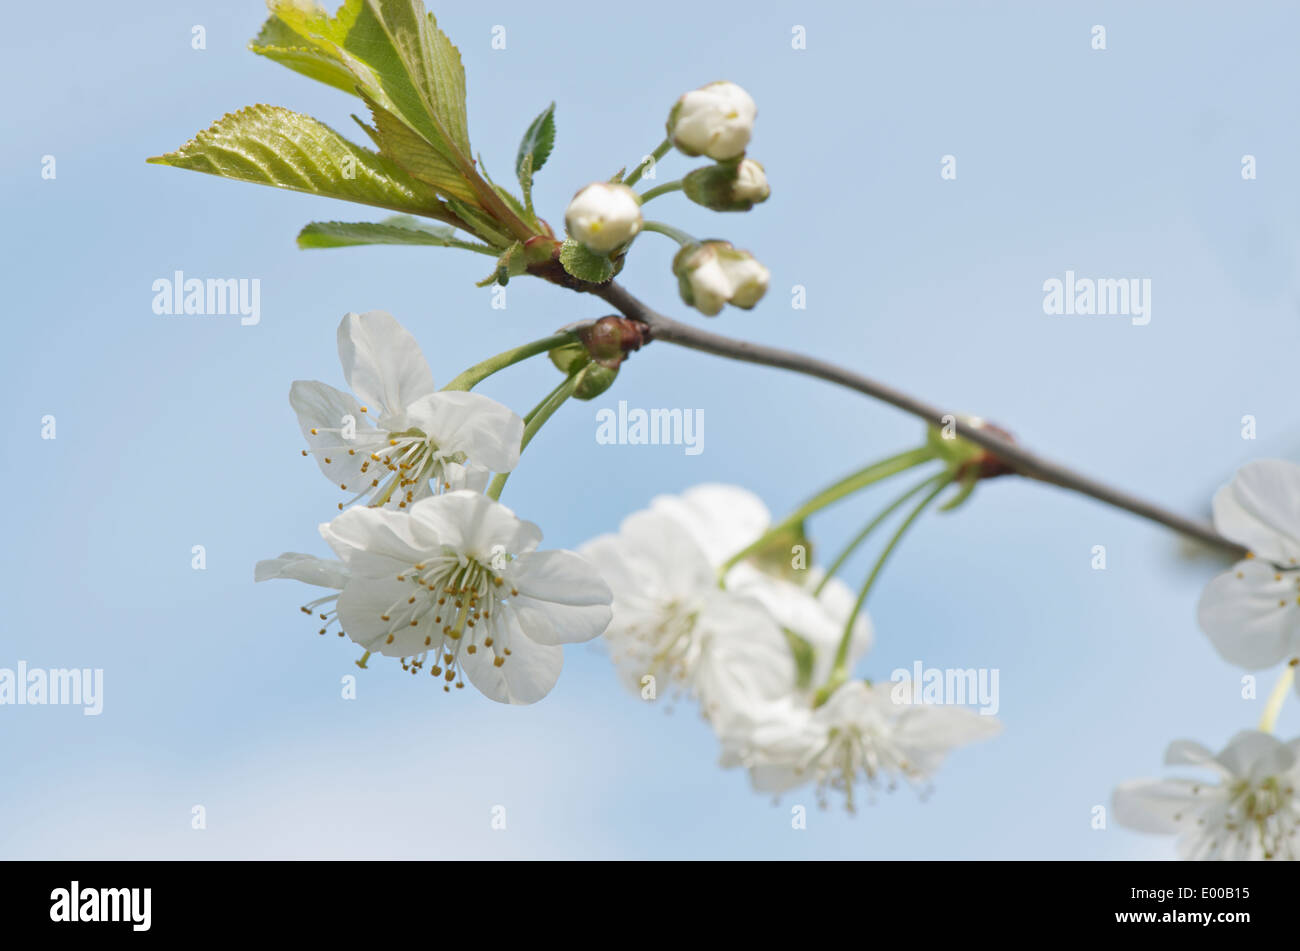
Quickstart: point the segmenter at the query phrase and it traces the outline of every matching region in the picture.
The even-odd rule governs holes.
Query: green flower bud
[[[683,179],[683,191],[690,200],[716,211],[748,211],[757,203],[764,201],[771,195],[762,164],[747,158],[736,162],[724,162],[694,170]]]
[[[591,361],[586,348],[580,341],[571,342],[549,350],[548,355],[552,363],[565,375],[571,375],[584,365]]]
[[[618,366],[610,367],[600,363],[591,362],[579,372],[576,386],[573,394],[574,398],[581,400],[591,400],[607,391],[613,384],[618,374]]]

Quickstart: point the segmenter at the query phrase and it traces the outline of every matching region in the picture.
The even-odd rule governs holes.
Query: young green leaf
[[[290,4],[278,3],[271,6],[272,14],[256,37],[249,44],[250,50],[311,78],[352,94],[356,93],[359,79],[343,58],[341,49],[344,33],[322,10]]]
[[[318,120],[278,107],[257,104],[225,116],[176,151],[147,159],[150,163],[194,170],[242,181],[284,188],[448,220],[452,214],[429,186],[417,180],[388,159],[352,143]]]
[[[465,75],[459,52],[424,9],[423,0],[346,0],[334,16],[303,0],[268,0],[272,16],[252,45],[252,49],[304,74],[359,95],[371,105],[377,128],[373,130],[379,150],[447,197],[471,208],[477,235],[496,244],[529,237],[534,229],[479,175],[472,160],[467,128]]]
[[[515,242],[499,257],[497,265],[492,274],[475,284],[481,288],[497,282],[503,286],[508,284],[510,278],[525,273],[527,268],[527,263],[522,242]]]
[[[478,207],[479,203],[476,193],[454,164],[398,117],[363,93],[362,98],[370,108],[375,124],[375,139],[381,154],[391,159],[416,178],[431,186],[446,197],[455,198]]]
[[[615,270],[613,262],[605,255],[597,254],[575,240],[567,239],[561,247],[559,259],[566,272],[577,279],[593,283],[603,283],[613,277]]]
[[[555,124],[554,117],[555,105],[553,101],[544,111],[535,118],[526,131],[521,141],[517,155],[516,169],[520,182],[524,183],[524,163],[527,156],[532,154],[531,172],[535,173],[542,168],[552,151],[555,137]],[[527,184],[531,185],[531,174]]]
[[[408,216],[395,216],[380,222],[313,222],[304,227],[298,236],[297,242],[300,249],[320,249],[367,245],[413,245],[454,247],[495,256],[496,251],[487,245],[456,239],[454,228],[428,225]]]
[[[533,174],[533,155],[531,152],[525,155],[518,172],[525,208],[530,220],[536,221],[536,213],[534,209],[532,194]]]
[[[314,78],[354,93],[359,89],[432,143],[468,157],[470,150],[467,130],[465,76],[459,53],[437,26],[434,16],[425,12],[422,0],[346,0],[333,18],[314,4],[293,0],[270,0],[271,17],[250,45],[254,51]]]

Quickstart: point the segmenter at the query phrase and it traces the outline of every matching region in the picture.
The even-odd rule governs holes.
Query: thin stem
[[[670,138],[665,138],[655,149],[648,158],[642,160],[624,180],[623,184],[631,186],[638,182],[646,171],[664,157],[673,146]]]
[[[681,190],[684,186],[684,181],[680,179],[659,185],[648,190],[638,196],[642,205],[661,195]]]
[[[524,417],[525,427],[520,447],[521,454],[541,428],[569,397],[577,386],[578,375],[568,377],[545,397],[532,411]],[[509,475],[506,471],[495,475],[486,495],[498,501]]]
[[[814,704],[820,707],[847,678],[849,672],[847,660],[855,622],[867,598],[890,555],[918,517],[952,481],[952,473],[945,471],[927,481],[935,486],[908,514],[885,546],[864,583],[847,621],[836,652],[831,673],[825,685],[818,690]]]
[[[663,234],[678,242],[678,244],[684,246],[696,243],[696,239],[689,234],[668,224],[655,220],[645,219],[642,226],[644,231],[655,232]]]
[[[873,463],[828,486],[810,498],[753,542],[729,558],[719,569],[719,577],[724,578],[730,569],[757,551],[762,550],[769,542],[814,513],[878,481],[934,459],[933,451],[926,447],[919,447]]]
[[[1246,549],[1220,535],[1207,524],[1183,516],[1042,457],[988,429],[974,427],[960,420],[957,412],[934,406],[865,376],[811,356],[726,337],[673,320],[654,311],[615,282],[581,288],[602,298],[628,317],[645,323],[652,338],[740,361],[785,369],[838,384],[886,403],[934,425],[944,425],[946,416],[954,416],[957,435],[987,450],[1022,476],[1071,490],[1165,526],[1237,558],[1245,557]]]
[[[1295,678],[1295,666],[1288,666],[1280,677],[1269,698],[1259,724],[1259,730],[1266,733],[1272,733],[1286,698],[1290,692]]]
[[[480,382],[495,373],[523,360],[539,354],[547,352],[559,346],[577,341],[577,335],[571,331],[564,331],[500,353],[465,370],[442,388],[446,390],[470,390]]]
[[[814,589],[814,596],[819,595],[825,586],[837,573],[844,563],[884,521],[909,500],[932,483],[936,476],[930,476],[917,483],[893,501],[874,517],[843,549],[826,570],[824,575]]]

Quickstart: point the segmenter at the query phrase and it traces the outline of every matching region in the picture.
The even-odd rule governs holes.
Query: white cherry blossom
[[[355,494],[351,500],[403,508],[423,497],[447,489],[485,487],[489,472],[508,472],[517,464],[524,422],[508,408],[483,395],[469,392],[437,390],[430,370],[414,338],[389,313],[374,311],[363,314],[348,313],[338,327],[338,349],[346,380],[356,396],[316,381],[294,381],[289,398],[309,447],[303,454],[314,456],[324,475],[341,488]]]
[[[1296,859],[1300,856],[1300,803],[1295,796],[1300,779],[1300,738],[1285,742],[1256,729],[1238,732],[1218,755],[1200,744],[1185,740],[1174,741],[1166,752],[1165,765],[1191,767],[1209,771],[1215,777],[1207,781],[1186,778],[1126,781],[1113,794],[1114,817],[1122,824],[1142,832],[1176,835],[1179,856],[1191,860],[1223,860]]]
[[[726,591],[718,585],[717,568],[680,522],[661,511],[645,510],[626,517],[617,534],[602,535],[584,544],[579,551],[601,570],[613,593],[613,617],[604,639],[624,683],[636,692],[676,690],[699,698],[705,715],[732,709],[734,693],[773,699],[790,689],[795,677],[793,658],[778,625],[756,600]]]
[[[1221,534],[1247,548],[1251,555],[1211,581],[1203,593],[1198,610],[1199,623],[1220,655],[1227,661],[1247,669],[1263,669],[1300,655],[1300,465],[1278,460],[1259,460],[1242,467],[1231,482],[1216,493],[1213,503],[1214,524]]]
[[[844,795],[846,808],[854,810],[856,791],[861,784],[871,792],[883,786],[891,791],[899,778],[917,786],[929,781],[949,752],[956,747],[996,735],[1002,727],[997,720],[964,707],[897,703],[892,696],[892,685],[851,681],[836,690],[822,707],[814,708],[791,698],[768,708],[768,717],[724,738],[722,765],[747,767],[756,790],[777,794],[812,782],[823,805],[832,789]]]
[[[591,640],[603,632],[611,617],[609,589],[589,563],[570,551],[536,551],[542,536],[539,527],[518,517],[504,505],[476,492],[460,490],[418,500],[404,512],[373,508],[352,508],[320,527],[322,535],[346,565],[349,574],[338,601],[338,618],[345,633],[368,651],[398,658],[415,674],[426,668],[444,682],[444,689],[464,687],[464,677],[491,699],[514,704],[532,704],[546,695],[556,683],[563,663],[562,644]]]

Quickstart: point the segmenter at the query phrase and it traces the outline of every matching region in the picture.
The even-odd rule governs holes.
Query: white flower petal
[[[367,650],[392,657],[412,657],[430,649],[426,642],[438,644],[438,631],[431,612],[425,610],[414,625],[409,624],[411,608],[406,604],[411,585],[396,581],[392,575],[385,577],[353,579],[345,586],[338,599],[338,618],[341,629],[355,642]],[[386,622],[382,617],[386,614],[390,617]]]
[[[1216,758],[1217,762],[1234,777],[1257,783],[1271,776],[1285,775],[1296,766],[1296,757],[1292,748],[1271,734],[1256,730],[1243,730],[1234,735],[1225,748]]]
[[[516,615],[522,629],[531,640],[548,645],[587,641],[603,633],[611,618],[612,592],[591,564],[572,552],[556,550],[525,553],[511,563],[506,573],[506,582],[520,593],[511,597],[507,608]]]
[[[523,420],[507,407],[481,394],[461,391],[441,391],[425,395],[407,406],[407,415],[410,423],[424,432],[442,452],[464,452],[470,461],[495,472],[510,472],[518,462],[524,427]]]
[[[437,538],[440,543],[491,568],[506,555],[519,555],[535,549],[542,539],[541,530],[535,524],[520,519],[507,507],[478,493],[466,490],[459,490],[423,500],[409,508],[409,518],[417,523],[423,532]]]
[[[382,311],[372,311],[359,315],[350,312],[341,321],[337,334],[340,360],[350,388],[362,401],[381,408],[384,416],[400,416],[408,405],[423,396],[436,391],[431,371],[414,337],[389,314]]]
[[[557,682],[563,665],[563,651],[561,647],[539,644],[533,641],[519,628],[518,622],[508,615],[498,618],[496,641],[492,648],[482,648],[471,654],[461,651],[460,659],[461,669],[473,685],[489,698],[499,702],[520,705],[534,703],[546,696]],[[510,652],[501,666],[496,666],[497,648],[508,644]],[[503,627],[508,627],[508,633],[501,632]]]
[[[753,542],[769,527],[771,519],[767,507],[755,493],[737,486],[719,483],[704,483],[693,487],[678,495],[660,495],[651,500],[651,510],[672,516],[686,529],[714,566],[719,566]]]
[[[1187,780],[1136,780],[1123,782],[1114,790],[1112,801],[1113,816],[1120,824],[1142,832],[1162,834],[1180,833],[1195,821],[1195,817],[1208,801],[1212,788]],[[1207,791],[1199,796],[1191,791],[1198,786]]]
[[[429,535],[414,518],[399,511],[366,507],[349,509],[331,521],[320,526],[321,535],[352,572],[372,577],[390,573],[390,568],[400,569],[417,563],[437,550],[437,537]]]
[[[1300,605],[1297,601],[1297,574],[1277,572],[1271,565],[1253,559],[1240,562],[1234,568],[1215,577],[1204,589],[1198,608],[1198,623],[1220,655],[1230,663],[1249,669],[1259,669],[1271,666],[1300,650]]]
[[[1209,748],[1197,742],[1183,739],[1173,741],[1167,748],[1164,761],[1167,766],[1194,766],[1211,768],[1221,773],[1223,769],[1215,759],[1215,754]]]
[[[1246,547],[1258,556],[1284,566],[1300,565],[1300,465],[1282,460],[1256,460],[1242,467],[1231,482],[1216,493],[1213,502],[1214,523],[1220,533]]]
[[[291,386],[289,402],[297,415],[301,430],[322,473],[336,485],[352,487],[355,492],[370,480],[359,471],[370,451],[382,442],[352,396],[326,384],[314,381],[295,381]],[[346,439],[341,432],[351,419],[356,438]]]
[[[322,559],[312,555],[293,552],[285,552],[276,558],[257,562],[255,569],[255,582],[279,578],[289,579],[323,587],[338,589],[343,588],[348,578],[348,571],[342,562],[330,559]]]

